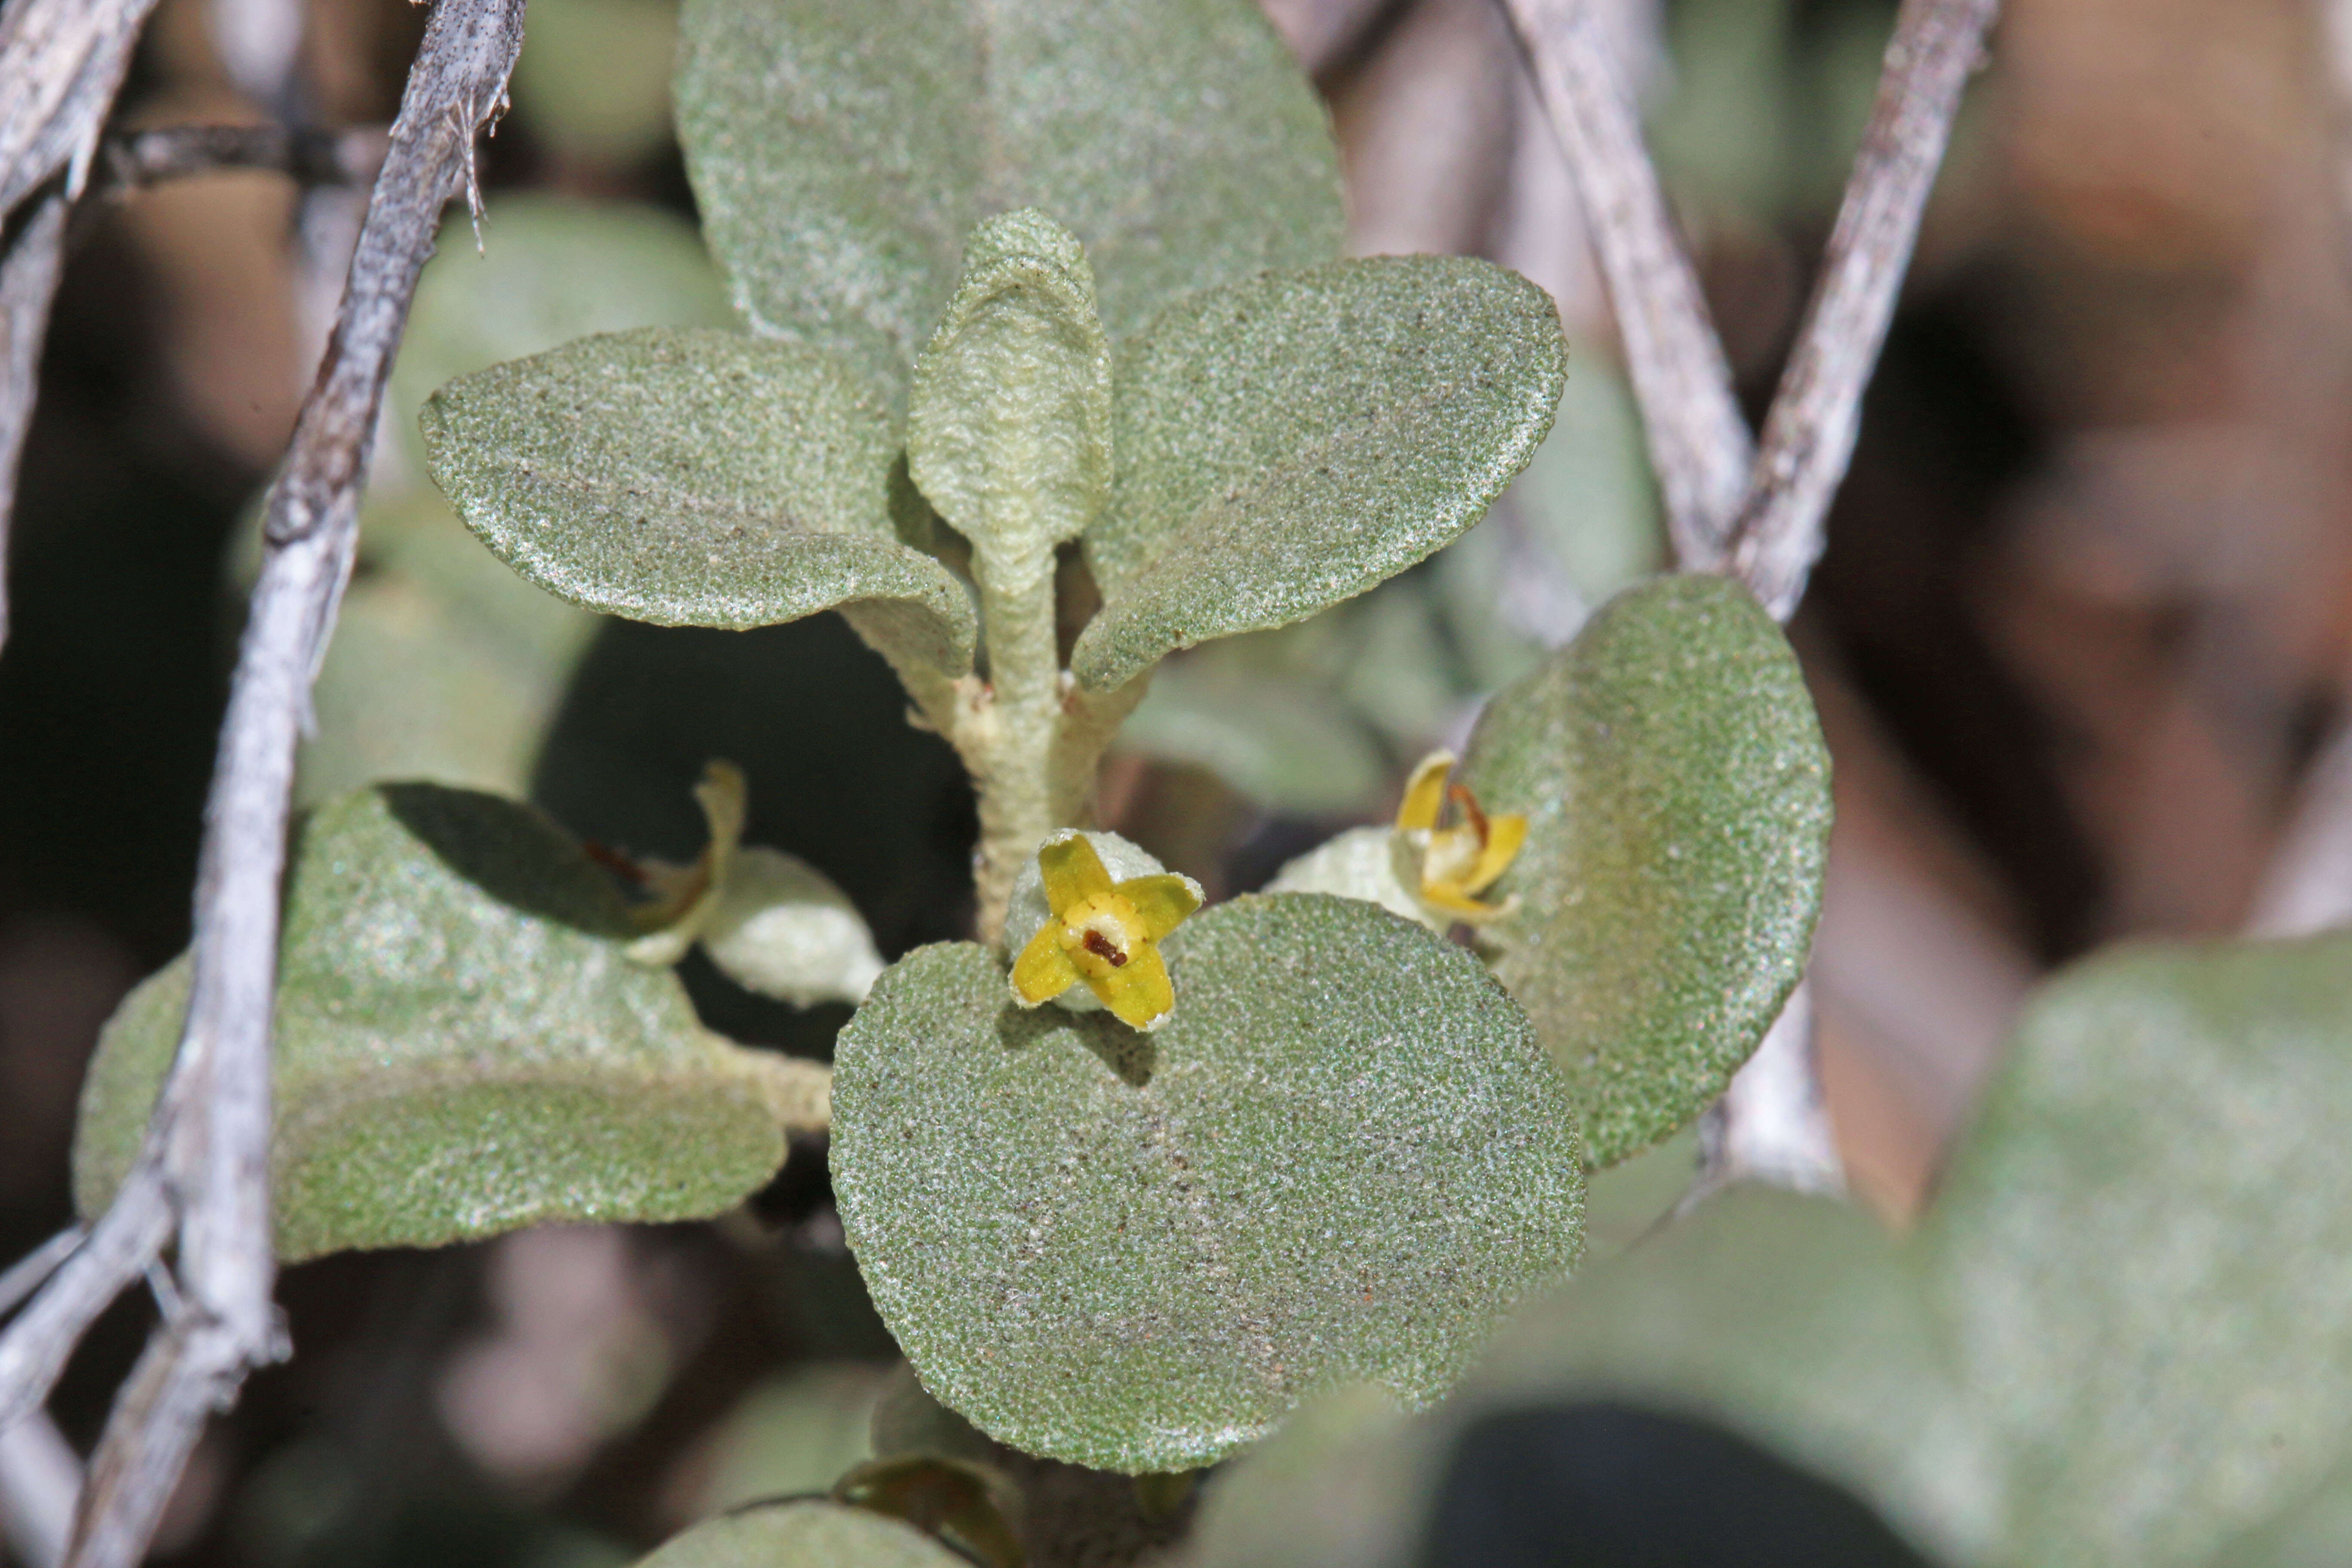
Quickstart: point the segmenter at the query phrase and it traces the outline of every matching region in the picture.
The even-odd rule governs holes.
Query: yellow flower
[[[1083,983],[1119,1020],[1141,1031],[1154,1028],[1171,1015],[1175,1000],[1167,967],[1156,944],[1200,906],[1199,890],[1187,878],[1164,872],[1113,884],[1098,853],[1082,834],[1072,834],[1045,843],[1039,852],[1039,867],[1051,917],[1028,942],[1013,968],[1012,985],[1023,1005],[1036,1006]]]
[[[1495,920],[1512,912],[1516,899],[1489,903],[1478,898],[1503,874],[1518,853],[1527,837],[1528,820],[1521,813],[1486,815],[1466,785],[1447,783],[1457,758],[1443,751],[1432,753],[1413,772],[1396,817],[1396,829],[1421,851],[1418,898],[1428,908],[1473,925]],[[1449,797],[1461,807],[1463,820],[1453,826],[1438,826],[1444,805]]]

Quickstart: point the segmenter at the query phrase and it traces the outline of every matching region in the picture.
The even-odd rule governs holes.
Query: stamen
[[[1128,955],[1106,938],[1099,931],[1088,927],[1083,933],[1081,943],[1089,952],[1104,959],[1116,968],[1124,966],[1128,960]]]
[[[1490,830],[1488,819],[1467,787],[1461,784],[1455,783],[1449,786],[1449,796],[1462,808],[1468,825],[1473,828],[1479,845],[1483,847],[1489,841]]]

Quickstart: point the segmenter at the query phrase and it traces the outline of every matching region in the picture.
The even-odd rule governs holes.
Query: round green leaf
[[[1099,275],[1102,319],[1114,337],[1131,332],[1177,293],[1332,257],[1342,234],[1336,153],[1318,100],[1255,4],[1242,0],[692,0],[686,7],[677,96],[679,132],[709,242],[731,275],[737,302],[755,329],[828,345],[902,378],[956,289],[963,237],[980,218],[1026,205],[1040,208],[1079,236]]]
[[[820,1499],[795,1499],[753,1507],[705,1522],[676,1537],[639,1562],[636,1568],[970,1568],[969,1561],[911,1526],[878,1513]]]
[[[740,1049],[702,1029],[676,975],[625,958],[632,928],[618,898],[572,840],[534,809],[493,796],[421,784],[389,784],[343,796],[320,806],[301,830],[287,895],[275,1029],[272,1180],[278,1252],[290,1260],[352,1247],[440,1245],[552,1220],[676,1220],[721,1212],[763,1184],[783,1159],[783,1137],[772,1106],[782,1058]],[[76,1200],[85,1216],[100,1215],[132,1163],[179,1037],[189,977],[185,956],[136,988],[104,1030],[85,1086],[74,1151]]]
[[[1489,704],[1474,736],[1464,775],[1487,811],[1527,814],[1527,845],[1496,891],[1518,899],[1517,914],[1484,931],[1503,946],[1495,968],[1572,1083],[1591,1161],[1604,1168],[1664,1138],[1714,1100],[1758,1045],[1801,974],[1818,911],[1831,812],[1826,746],[1795,658],[1780,629],[1744,589],[1720,577],[1692,574],[1656,579],[1622,594],[1594,615],[1575,640]]]
[[[1564,341],[1550,299],[1521,277],[1474,258],[1418,257],[1353,260],[1256,279],[1178,300],[1120,353],[1113,413],[1118,479],[1109,512],[1086,533],[1085,552],[1106,601],[1072,651],[1072,668],[1090,688],[1113,689],[1170,652],[1213,637],[1287,624],[1369,588],[1421,560],[1473,525],[1538,447],[1550,424],[1567,373]]]
[[[967,593],[937,561],[898,542],[889,496],[898,445],[892,416],[877,396],[824,352],[714,330],[652,329],[584,338],[546,353],[460,378],[434,395],[420,420],[434,476],[483,542],[524,577],[573,603],[657,624],[741,627],[781,623],[847,603],[875,599],[920,618],[922,660],[951,671],[968,668],[975,625]]]
[[[1140,1473],[1195,1468],[1259,1437],[1306,1394],[1340,1382],[1370,1381],[1411,1405],[1439,1397],[1502,1314],[1533,1288],[1565,1275],[1581,1250],[1582,1165],[1572,1107],[1517,1009],[1468,952],[1369,904],[1324,895],[1245,897],[1195,915],[1163,943],[1176,986],[1175,1015],[1149,1037],[1106,1017],[1012,1004],[1002,961],[969,943],[922,948],[886,973],[837,1045],[832,1163],[845,1227],[877,1307],[931,1392],[1011,1447],[1097,1468]]]
[[[2014,1560],[2192,1564],[2306,1493],[2352,1459],[2352,934],[2305,941],[2127,951],[2095,959],[2046,987],[2035,1000],[1919,1237],[1958,1345],[1958,1365],[2005,1440],[2011,1480],[2010,1544]]]

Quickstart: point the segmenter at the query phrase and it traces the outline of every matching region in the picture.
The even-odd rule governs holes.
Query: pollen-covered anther
[[[1156,944],[1200,905],[1199,888],[1182,876],[1160,873],[1113,884],[1096,849],[1081,834],[1049,840],[1039,851],[1039,867],[1051,917],[1020,952],[1012,972],[1013,991],[1023,1005],[1034,1007],[1082,984],[1109,1012],[1132,1027],[1148,1031],[1165,1020],[1175,1006],[1172,982]]]

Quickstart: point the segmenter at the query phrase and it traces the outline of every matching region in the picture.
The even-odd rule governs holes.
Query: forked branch
[[[1614,58],[1608,32],[1591,0],[1503,0],[1540,100],[1574,173],[1591,236],[1615,315],[1676,558],[1686,569],[1711,569],[1717,563],[1748,485],[1753,442],[1736,398],[1727,357],[1708,313],[1694,265],[1675,229],[1654,167],[1644,147],[1633,93]]]
[[[1631,93],[1620,78],[1591,0],[1503,0],[1574,177],[1622,335],[1679,565],[1737,575],[1780,621],[1792,615],[1824,543],[1826,513],[1853,457],[1863,393],[1876,364],[1968,77],[1980,60],[1999,0],[1903,0],[1874,106],[1815,289],[1756,450],[1737,407],[1726,356],[1643,142]],[[1834,1182],[1839,1169],[1811,1047],[1811,1011],[1802,987],[1757,1054],[1706,1119],[1705,1188],[1740,1173],[1809,1187]]]
[[[1825,517],[1855,448],[1863,395],[1882,350],[1930,193],[1947,150],[1966,80],[1980,61],[2000,0],[1905,0],[1889,48],[1873,111],[1808,310],[1765,423],[1761,445],[1730,544],[1730,568],[1779,619],[1791,616],[1825,543]]]
[[[89,1468],[69,1561],[79,1568],[124,1568],[140,1557],[206,1416],[232,1400],[247,1372],[282,1354],[269,1232],[270,1032],[283,863],[296,742],[355,551],[359,498],[394,350],[445,204],[471,186],[474,138],[504,105],[506,81],[520,43],[523,0],[440,0],[425,32],[369,208],[320,377],[302,407],[287,460],[267,502],[264,552],[222,731],[199,865],[190,1005],[178,1051],[138,1159],[110,1210],[0,1338],[0,1426],[38,1405],[88,1324],[176,1237],[176,1301],[121,1394]]]

